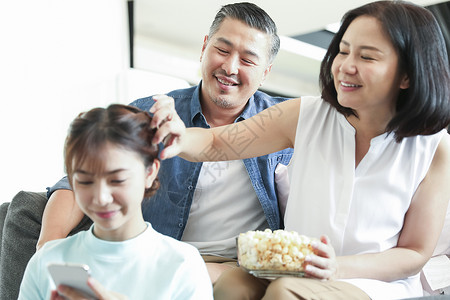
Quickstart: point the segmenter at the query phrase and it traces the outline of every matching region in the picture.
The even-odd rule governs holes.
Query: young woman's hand
[[[323,279],[328,280],[337,278],[338,265],[337,264],[335,252],[327,236],[320,236],[320,243],[314,243],[313,248],[317,253],[317,255],[308,255],[305,259],[307,264],[305,268],[305,273],[307,277],[311,277],[319,279]]]
[[[176,112],[173,98],[164,95],[153,96],[154,103],[149,112],[154,114],[151,124],[152,128],[158,128],[153,139],[153,143],[156,144],[163,142],[165,147],[160,154],[161,159],[171,158],[177,155],[181,152],[180,145],[180,140],[186,130],[185,125]]]
[[[118,293],[106,290],[98,281],[92,278],[88,278],[88,285],[94,292],[97,297],[96,299],[101,300],[128,300],[128,297],[125,296]],[[92,300],[76,290],[68,286],[60,285],[57,290],[52,291],[50,300]]]

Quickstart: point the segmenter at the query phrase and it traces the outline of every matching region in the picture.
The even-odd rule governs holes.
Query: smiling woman
[[[47,242],[31,259],[27,266],[20,288],[19,299],[48,299],[59,300],[55,288],[66,299],[77,299],[82,295],[68,284],[64,286],[55,287],[47,272],[47,264],[52,263],[77,263],[89,266],[92,276],[101,282],[88,280],[88,285],[99,299],[114,299],[119,293],[131,299],[212,299],[211,285],[205,264],[196,248],[159,233],[153,229],[150,223],[144,221],[141,206],[144,196],[152,196],[159,186],[157,175],[159,168],[158,147],[152,143],[155,130],[150,127],[152,119],[149,114],[135,107],[115,104],[105,109],[96,108],[81,114],[72,122],[65,144],[65,164],[70,183],[73,188],[76,202],[81,209],[94,223],[89,230],[80,232],[68,238]],[[122,270],[120,276],[105,276],[112,273]]]
[[[359,114],[364,113],[365,107],[372,109],[378,107],[383,110],[388,110],[379,112],[390,119],[395,112],[395,104],[398,94],[398,88],[403,89],[408,88],[408,78],[404,72],[398,74],[397,67],[399,63],[399,59],[395,49],[391,43],[389,37],[383,32],[382,25],[375,17],[361,17],[351,23],[349,29],[344,35],[340,43],[339,53],[335,58],[332,65],[332,71],[338,100],[340,105],[346,107],[350,107],[359,112]],[[365,102],[359,102],[362,98]],[[359,92],[366,93],[361,95]]]
[[[150,144],[154,131],[149,128],[150,117],[136,108],[112,105],[108,110],[100,109],[94,109],[82,115],[72,123],[71,132],[66,140],[65,155],[66,168],[70,183],[74,189],[76,202],[82,210],[95,224],[93,232],[100,239],[122,241],[132,238],[144,231],[146,226],[142,216],[141,203],[144,197],[153,195],[158,187],[160,182],[156,176],[159,170],[158,147]]]

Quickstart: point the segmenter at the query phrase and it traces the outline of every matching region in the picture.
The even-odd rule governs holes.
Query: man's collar
[[[237,119],[238,121],[247,119],[251,117],[257,113],[255,103],[255,94],[253,94],[249,99],[243,111]]]
[[[195,89],[191,99],[191,103],[190,107],[191,111],[191,121],[194,125],[194,120],[197,115],[201,115],[202,113],[200,102],[200,94],[202,82],[200,80],[200,82]]]

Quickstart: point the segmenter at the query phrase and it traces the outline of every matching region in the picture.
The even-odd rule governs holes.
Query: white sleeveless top
[[[372,139],[369,151],[355,170],[355,130],[342,114],[319,97],[302,97],[294,147],[295,151],[290,164],[291,174],[290,192],[285,215],[285,226],[287,230],[294,230],[309,236],[316,237],[325,234],[329,236],[338,256],[384,251],[396,246],[403,224],[404,216],[408,209],[413,195],[428,170],[439,142],[445,130],[433,135],[404,138],[400,144],[396,142],[393,135],[383,134]],[[391,299],[423,295],[418,275],[407,279],[389,283],[375,280],[363,279],[346,280],[361,288],[373,299]]]

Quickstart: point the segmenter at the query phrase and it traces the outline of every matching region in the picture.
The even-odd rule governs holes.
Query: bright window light
[[[339,23],[341,22],[338,22],[330,24],[325,27],[326,30],[331,32],[333,33],[337,33],[339,29],[341,24]]]
[[[284,36],[280,36],[280,48],[285,51],[286,51],[313,59],[321,61],[325,55],[326,49],[321,48],[314,45],[310,44],[288,37]]]

